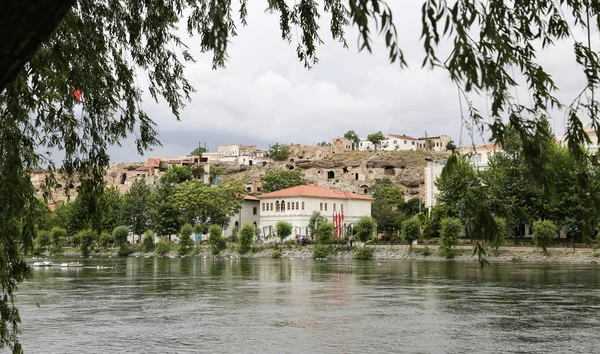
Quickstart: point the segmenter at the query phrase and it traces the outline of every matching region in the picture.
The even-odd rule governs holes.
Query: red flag
[[[71,92],[73,96],[77,101],[81,101],[81,91],[72,87],[71,88]]]
[[[339,238],[341,234],[341,216],[338,212],[336,216],[337,230],[337,238]]]

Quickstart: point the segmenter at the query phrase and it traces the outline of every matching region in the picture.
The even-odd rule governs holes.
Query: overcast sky
[[[346,49],[331,39],[327,17],[323,16],[321,37],[325,43],[318,48],[319,63],[309,71],[297,59],[295,42],[289,44],[281,40],[277,16],[264,13],[266,1],[248,1],[249,23],[247,27],[238,26],[239,36],[232,38],[229,48],[229,58],[226,69],[212,70],[211,54],[199,54],[197,38],[188,41],[198,62],[187,65],[186,75],[197,91],[191,95],[192,100],[182,112],[181,122],[177,122],[165,104],[156,104],[149,98],[144,103],[144,107],[157,124],[162,145],[144,156],[172,156],[188,154],[199,142],[206,143],[211,151],[215,151],[218,144],[255,144],[264,149],[275,142],[311,144],[341,136],[348,130],[354,130],[362,137],[380,130],[385,134],[393,133],[417,136],[447,134],[458,142],[461,136],[461,122],[457,90],[444,71],[421,69],[423,50],[420,40],[422,0],[389,1],[409,68],[401,70],[397,64],[390,64],[381,38],[375,38],[376,45],[373,54],[357,51],[357,32],[353,29],[347,29],[347,37],[350,48]],[[564,42],[538,55],[545,68],[553,75],[560,89],[559,98],[569,103],[585,85],[584,77],[575,63],[571,42]],[[111,149],[112,162],[141,161],[145,157],[136,155],[134,143],[130,141]],[[555,111],[552,123],[559,135],[564,132],[564,113]],[[487,111],[485,98],[472,97],[483,114]],[[524,89],[517,94],[522,103],[529,103],[528,92]],[[463,128],[462,139],[469,145],[472,140]],[[475,144],[481,144],[483,139],[476,135]],[[585,39],[582,33],[575,33],[580,41]]]

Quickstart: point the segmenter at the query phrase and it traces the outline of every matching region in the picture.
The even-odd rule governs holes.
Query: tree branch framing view
[[[88,195],[85,206],[90,214],[97,210],[104,190],[104,172],[109,162],[108,147],[117,144],[130,134],[135,135],[139,154],[159,143],[153,119],[144,111],[138,73],[147,77],[150,97],[167,103],[176,120],[194,89],[185,75],[185,65],[194,61],[194,53],[212,52],[214,69],[224,68],[227,62],[229,45],[239,26],[248,26],[247,0],[235,7],[230,0],[149,0],[83,0],[27,2],[8,0],[0,4],[0,113],[0,280],[2,289],[0,335],[0,347],[8,346],[15,352],[22,352],[17,338],[19,315],[13,304],[15,286],[31,274],[23,257],[36,233],[35,207],[37,202],[30,178],[33,169],[46,168],[49,174],[44,187],[47,197],[53,191],[55,171],[70,177],[77,172]],[[551,179],[548,140],[552,135],[546,122],[552,108],[560,108],[568,116],[565,139],[581,189],[589,191],[593,177],[586,166],[599,162],[582,147],[590,142],[584,128],[585,119],[597,131],[599,104],[594,93],[600,79],[600,62],[590,37],[600,26],[600,2],[579,0],[541,1],[526,0],[520,1],[489,0],[423,1],[421,13],[393,14],[386,1],[380,0],[266,0],[265,9],[280,20],[278,32],[283,40],[295,46],[298,59],[307,69],[318,64],[318,49],[326,32],[342,46],[348,47],[346,30],[353,26],[358,32],[358,50],[370,52],[376,40],[384,42],[391,65],[405,68],[407,64],[396,26],[406,16],[421,16],[423,68],[446,71],[468,112],[461,119],[472,130],[489,132],[493,141],[504,145],[508,126],[521,143],[524,163],[531,172],[531,181],[544,190],[545,197],[552,198],[555,181]],[[538,60],[538,55],[560,41],[572,42],[575,59],[586,79],[586,84],[572,102],[561,102],[556,94],[560,88]],[[493,243],[500,234],[491,214],[474,199],[468,205],[474,239]],[[531,97],[530,105],[522,103],[513,94],[518,84],[517,74],[525,80]],[[490,95],[489,117],[472,102],[477,95]],[[184,25],[188,35],[198,40],[199,48],[188,47],[180,37],[177,25]],[[45,154],[48,149],[65,153],[60,168]],[[460,157],[454,155],[445,168],[446,175],[459,165]],[[573,34],[576,29],[588,34],[586,40],[580,42]],[[597,214],[584,215],[586,224],[595,225]],[[321,16],[331,19],[328,28],[321,28]],[[449,54],[439,48],[444,42],[451,47]],[[594,210],[600,210],[600,200],[594,196]],[[484,249],[478,246],[477,250],[483,259]]]

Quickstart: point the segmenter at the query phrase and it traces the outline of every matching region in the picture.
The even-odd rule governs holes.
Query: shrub
[[[463,227],[459,219],[455,218],[443,218],[440,223],[440,248],[443,255],[447,258],[453,258],[454,254],[452,248],[452,246],[458,245],[458,237],[463,228]]]
[[[108,245],[112,240],[112,236],[107,232],[102,232],[98,240],[98,242],[99,246],[106,249],[108,246]]]
[[[375,227],[375,223],[372,217],[365,216],[360,218],[354,228],[358,240],[366,244],[366,243],[373,234]]]
[[[127,244],[127,238],[129,234],[130,230],[127,226],[118,226],[114,229],[112,234],[115,242],[118,247],[122,247],[126,242]]]
[[[118,256],[127,256],[135,252],[135,247],[131,246],[126,243],[118,249]]]
[[[252,246],[255,229],[252,225],[248,224],[244,224],[242,228],[239,233],[238,253],[243,254],[248,252]]]
[[[169,243],[168,243],[164,237],[161,237],[156,248],[156,252],[158,255],[163,256],[169,252],[171,248]]]
[[[333,240],[334,225],[332,223],[328,222],[323,222],[317,226],[316,235],[318,244],[322,245],[331,244]]]
[[[51,239],[50,232],[45,230],[39,230],[37,236],[35,240],[35,245],[36,249],[35,252],[39,254],[45,252],[50,244],[51,244]]]
[[[70,238],[70,241],[73,246],[77,248],[80,246],[81,242],[81,235],[82,234],[78,233],[74,235]]]
[[[237,227],[234,227],[230,236],[229,237],[229,241],[233,243],[237,242],[238,234],[239,231]]]
[[[432,250],[427,246],[425,247],[420,249],[418,248],[414,250],[416,254],[419,254],[426,257],[430,256],[432,254]]]
[[[544,221],[538,221],[534,223],[533,228],[534,236],[533,234],[533,239],[536,246],[542,248],[544,255],[549,256],[547,249],[552,243],[553,239],[557,233],[558,229],[551,221],[546,220]]]
[[[218,225],[210,225],[208,232],[209,232],[208,243],[211,247],[213,255],[217,255],[226,248],[226,242],[222,235],[222,228]]]
[[[193,227],[189,224],[186,224],[181,227],[179,235],[179,243],[178,252],[180,255],[184,255],[188,254],[193,247],[194,241],[191,237],[194,231]]]
[[[276,225],[276,231],[278,236],[280,240],[280,247],[285,239],[291,235],[292,231],[292,226],[290,223],[283,221],[278,221]]]
[[[155,247],[154,242],[155,236],[153,232],[149,230],[147,230],[142,238],[141,247],[142,252],[151,252],[153,251]]]
[[[273,250],[271,253],[271,258],[273,258],[277,259],[281,257],[281,252],[278,250]]]
[[[418,239],[420,235],[420,229],[421,225],[420,220],[418,216],[414,216],[407,220],[402,223],[402,235],[405,241],[409,242],[409,253],[412,253],[412,242]]]
[[[330,248],[320,244],[313,246],[313,258],[318,259],[320,259],[327,258],[327,257],[330,253]]]
[[[80,239],[79,248],[83,256],[87,256],[91,250],[92,244],[94,240],[94,234],[92,230],[90,229],[87,229],[80,231],[76,236]]]
[[[364,247],[362,248],[359,247],[354,249],[354,258],[358,260],[369,260],[373,259],[375,249],[371,247],[369,248]]]

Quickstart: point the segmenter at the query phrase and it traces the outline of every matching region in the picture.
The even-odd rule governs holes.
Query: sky
[[[186,66],[186,76],[195,89],[178,123],[164,102],[155,103],[147,94],[142,106],[156,123],[161,145],[141,156],[137,155],[132,136],[119,147],[111,147],[111,162],[142,161],[151,156],[175,156],[187,154],[200,143],[215,152],[218,145],[237,144],[256,144],[259,149],[267,149],[270,143],[297,143],[308,145],[340,137],[349,130],[355,130],[362,139],[368,134],[381,131],[385,134],[405,134],[417,137],[445,134],[465,144],[483,144],[489,134],[476,134],[473,140],[461,126],[461,113],[456,87],[443,70],[421,69],[424,52],[420,41],[422,1],[396,0],[388,2],[392,10],[403,50],[409,67],[405,69],[389,62],[383,38],[375,36],[373,53],[357,51],[357,30],[348,27],[346,35],[350,48],[346,49],[330,37],[327,15],[321,19],[321,38],[325,43],[317,48],[319,63],[309,71],[297,58],[295,39],[290,43],[281,40],[278,17],[264,12],[266,1],[248,1],[248,27],[238,26],[238,36],[231,39],[227,68],[212,70],[212,53],[202,54],[198,48],[199,38],[185,39],[197,61]],[[563,41],[538,55],[540,62],[553,77],[560,89],[557,97],[564,102],[569,102],[585,87],[585,80],[575,62],[571,41]],[[554,111],[551,122],[558,136],[564,132],[564,112]],[[485,97],[470,96],[485,117],[488,109]],[[524,87],[517,90],[518,99],[527,104],[529,95]],[[575,39],[585,41],[584,33],[575,32]],[[594,43],[598,43],[595,32]]]

